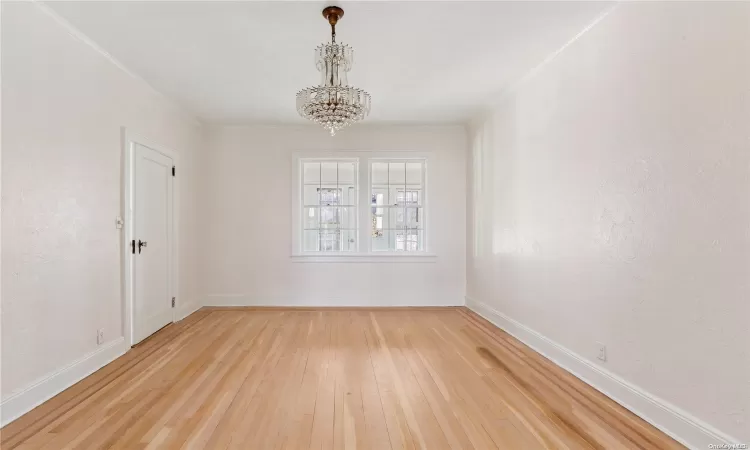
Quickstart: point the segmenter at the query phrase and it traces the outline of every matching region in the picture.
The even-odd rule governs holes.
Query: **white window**
[[[371,248],[372,252],[393,251],[404,251],[415,252],[424,251],[424,194],[425,164],[424,160],[390,160],[372,159],[370,163],[371,223]]]
[[[302,160],[302,226],[302,252],[357,252],[358,193],[357,184],[358,165],[356,161],[346,160],[336,161]]]
[[[361,261],[364,256],[374,261],[434,261],[435,256],[427,252],[429,248],[426,232],[426,177],[427,155],[413,153],[407,158],[400,157],[405,153],[361,152],[327,152],[309,157],[299,154],[294,156],[293,217],[292,254],[296,261]]]

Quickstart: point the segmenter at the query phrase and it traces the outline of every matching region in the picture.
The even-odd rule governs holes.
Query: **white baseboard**
[[[350,297],[340,298],[315,298],[311,296],[297,297],[270,297],[240,294],[208,294],[203,305],[208,306],[237,307],[249,306],[254,307],[389,307],[425,307],[448,306],[463,306],[465,300],[460,296],[440,296],[428,295],[420,297],[401,298],[387,297],[374,299]]]
[[[3,427],[71,386],[119,357],[129,350],[123,336],[106,344],[96,350],[69,364],[51,373],[5,399],[0,404],[0,427]]]
[[[739,444],[740,441],[722,432],[671,404],[630,383],[607,370],[586,359],[522,324],[501,313],[484,303],[466,296],[466,306],[501,329],[507,332],[534,350],[651,424],[684,445],[692,449],[707,449],[712,444]]]

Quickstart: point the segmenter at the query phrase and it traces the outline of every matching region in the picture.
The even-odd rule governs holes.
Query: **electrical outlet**
[[[100,345],[104,343],[104,330],[102,329],[98,329],[97,332],[97,344]]]
[[[597,358],[602,361],[606,362],[607,360],[607,352],[606,345],[600,342],[597,342],[598,353]]]

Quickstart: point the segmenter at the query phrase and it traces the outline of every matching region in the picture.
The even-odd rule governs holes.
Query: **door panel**
[[[173,181],[172,172],[173,161],[168,157],[148,147],[135,143],[135,170],[134,176],[135,184],[134,235],[135,241],[133,327],[134,332],[133,343],[139,342],[169,323],[173,321],[171,270],[171,241],[173,213],[172,196]]]

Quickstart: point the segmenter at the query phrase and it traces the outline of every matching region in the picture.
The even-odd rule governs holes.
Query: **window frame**
[[[417,203],[417,207],[422,209],[422,228],[413,230],[422,232],[422,250],[407,251],[405,250],[385,250],[373,251],[372,246],[372,240],[369,232],[367,249],[370,254],[400,255],[403,254],[412,255],[429,254],[430,249],[428,235],[429,215],[428,201],[429,203],[427,171],[428,159],[426,156],[417,156],[410,154],[405,156],[390,157],[382,156],[371,157],[367,159],[367,181],[366,179],[368,198],[368,212],[371,207],[371,200],[373,187],[372,178],[372,167],[373,163],[389,163],[393,162],[414,163],[420,163],[422,167],[421,178],[422,182],[421,195],[421,199]],[[404,199],[406,199],[407,192],[411,192],[405,182],[403,191]],[[408,227],[404,227],[404,242],[408,241]],[[389,205],[383,209],[389,212],[393,205]],[[368,223],[371,225],[372,221],[368,214]],[[406,215],[403,221],[407,221]],[[396,229],[389,229],[390,232]]]
[[[395,152],[363,151],[302,151],[292,153],[292,185],[291,258],[293,262],[435,262],[437,256],[433,253],[428,231],[430,227],[429,186],[429,163],[432,153],[403,151]],[[304,205],[304,175],[303,164],[307,162],[354,162],[356,167],[357,213],[356,244],[355,251],[304,251],[304,226],[302,212]],[[372,185],[371,180],[372,162],[390,162],[422,162],[422,231],[423,249],[418,251],[373,251],[371,235],[372,229],[371,202]]]
[[[359,158],[353,157],[344,157],[332,156],[330,157],[295,157],[295,163],[296,181],[293,185],[293,231],[292,229],[293,237],[292,241],[293,249],[293,255],[306,256],[320,256],[321,254],[332,255],[347,255],[356,254],[361,251],[360,242],[361,226],[360,222],[361,218],[360,210],[361,200],[361,182],[360,178],[361,174],[360,162]],[[355,176],[354,183],[357,201],[354,206],[357,212],[357,223],[354,229],[355,233],[355,251],[304,251],[304,232],[306,231],[302,215],[302,210],[306,207],[304,199],[304,190],[305,186],[303,165],[310,162],[317,163],[355,163]],[[319,221],[322,216],[323,206],[319,206]]]

